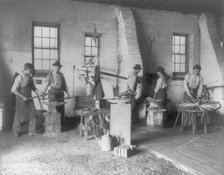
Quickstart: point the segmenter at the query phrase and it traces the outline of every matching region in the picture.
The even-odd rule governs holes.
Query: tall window
[[[89,34],[85,34],[85,39],[84,54],[85,52],[84,57],[84,65],[88,67],[95,67],[93,66],[97,64],[97,58],[99,55],[99,35]]]
[[[41,24],[34,23],[33,26],[33,62],[36,70],[50,70],[51,68],[52,63],[59,59],[59,25]]]
[[[185,35],[174,34],[173,37],[173,41],[172,46],[173,50],[172,54],[173,60],[173,79],[176,80],[183,80],[185,75],[188,70],[188,48],[187,36]]]

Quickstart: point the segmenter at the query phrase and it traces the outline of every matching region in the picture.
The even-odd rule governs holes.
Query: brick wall
[[[65,75],[71,95],[85,95],[85,86],[77,77],[75,71],[74,88],[74,94],[73,91],[73,65],[79,66],[83,65],[84,43],[84,36],[85,32],[92,33],[94,29],[94,25],[96,25],[97,31],[102,34],[101,40],[100,57],[100,64],[103,70],[101,71],[114,72],[116,66],[117,50],[117,24],[114,11],[114,6],[108,6],[97,4],[74,2],[66,0],[55,1],[49,0],[44,1],[28,0],[11,0],[7,1],[1,1],[0,8],[0,23],[1,27],[0,32],[0,58],[3,60],[11,59],[11,62],[5,60],[6,66],[10,69],[7,69],[7,73],[12,75],[16,71],[22,71],[24,63],[31,62],[32,50],[31,52],[32,40],[32,22],[55,23],[60,24],[60,44],[61,54],[60,56],[63,66],[61,70]],[[108,77],[102,77],[103,84],[105,91],[109,97],[112,92],[112,86],[115,80]],[[9,89],[3,89],[2,94],[9,91]],[[69,107],[71,112],[73,108]]]
[[[168,98],[175,102],[183,99],[183,89],[182,87],[183,81],[172,81],[172,37],[173,33],[188,34],[190,40],[189,44],[190,48],[189,53],[189,70],[192,71],[192,67],[194,63],[198,63],[200,60],[200,42],[199,38],[198,17],[199,16],[191,14],[185,15],[180,13],[172,12],[161,11],[140,9],[134,9],[133,12],[135,17],[138,35],[138,39],[141,53],[143,61],[144,72],[155,73],[157,66],[163,66],[170,79],[169,78]],[[155,41],[150,45],[149,39],[150,38]],[[151,52],[150,51],[150,47],[151,45]]]
[[[199,62],[200,52],[198,20],[198,15],[184,15],[180,13],[153,10],[133,9],[122,9],[123,20],[125,25],[118,25],[116,6],[110,5],[78,2],[67,0],[46,0],[42,1],[32,0],[2,0],[0,4],[0,59],[4,61],[4,65],[7,69],[7,74],[11,75],[16,71],[22,70],[24,63],[31,62],[32,26],[32,22],[55,23],[60,24],[60,47],[61,51],[60,56],[63,67],[61,71],[64,73],[68,84],[70,93],[76,95],[85,95],[85,86],[77,77],[76,71],[73,79],[73,65],[79,66],[83,65],[84,43],[84,36],[85,32],[93,32],[95,24],[98,32],[102,34],[100,50],[100,62],[101,70],[110,73],[116,74],[117,70],[117,58],[120,51],[123,55],[121,75],[126,77],[130,69],[130,64],[140,63],[143,61],[144,72],[155,72],[156,67],[160,65],[164,67],[167,73],[171,76],[172,70],[172,34],[175,32],[189,34],[192,41],[190,57],[190,68],[195,62]],[[169,98],[174,101],[180,100],[183,96],[182,81],[173,81],[169,79]],[[116,79],[108,76],[102,76],[103,87],[107,97],[113,96],[112,88],[115,84]],[[149,53],[149,46],[148,37],[155,36],[155,41],[153,44],[151,53]],[[7,87],[1,94],[10,91]],[[72,111],[71,104],[66,106]],[[9,88],[10,86],[11,81],[7,81]],[[118,45],[123,49],[123,51],[119,50]],[[132,56],[130,59],[127,53]],[[126,81],[122,81],[124,86]],[[136,38],[136,29],[138,41]],[[139,43],[140,54],[138,50]]]
[[[121,71],[120,75],[125,75],[123,76],[127,77],[128,73],[133,70],[132,67],[136,64],[138,64],[142,65],[142,60],[138,43],[137,33],[135,24],[135,20],[131,9],[129,8],[122,8],[120,7],[116,9],[117,14],[118,26],[118,53],[122,58],[121,67]],[[120,84],[120,89],[121,91],[125,91],[127,87],[126,82],[127,81],[120,81],[119,86]],[[143,75],[140,71],[139,76]]]

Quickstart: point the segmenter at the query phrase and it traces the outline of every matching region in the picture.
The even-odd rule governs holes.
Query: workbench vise
[[[43,103],[48,106],[48,110],[45,114],[44,112],[44,133],[47,134],[56,134],[61,133],[61,114],[57,112],[56,107],[59,106],[63,105],[67,102],[46,102],[48,103]]]

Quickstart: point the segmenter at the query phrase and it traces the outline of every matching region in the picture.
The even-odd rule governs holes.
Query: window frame
[[[58,54],[58,59],[56,59],[60,61],[60,50],[61,52],[60,45],[60,24],[54,23],[50,23],[36,22],[32,22],[32,62],[35,68],[36,66],[35,67],[35,62],[34,49],[35,51],[34,42],[34,28],[39,26],[42,27],[48,27],[48,28],[52,27],[57,28],[57,49],[54,50],[57,50]],[[39,73],[49,73],[51,70],[51,65],[49,65],[49,69],[43,69],[43,66],[41,69],[37,69],[36,72]],[[41,51],[43,48],[44,47],[40,47]],[[49,50],[51,50],[50,47]],[[49,60],[48,58],[47,60]]]
[[[174,66],[175,62],[173,60],[174,53],[173,51],[173,47],[175,44],[173,41],[173,37],[176,36],[181,37],[185,37],[186,41],[185,42],[185,54],[179,54],[181,57],[181,55],[185,55],[185,72],[174,72],[174,70],[172,70],[173,78],[173,80],[184,80],[185,75],[188,73],[189,69],[189,36],[188,34],[178,33],[173,33],[172,38],[172,67]],[[179,48],[181,45],[182,44],[179,44]],[[177,53],[174,55],[178,55]]]
[[[93,53],[90,54],[92,55],[86,55],[86,47],[90,47],[92,51],[92,47],[93,48],[91,43],[91,46],[87,46],[86,43],[86,37],[92,37],[90,38],[96,37],[98,40],[97,50],[97,54],[96,56],[97,58],[96,59],[100,57],[100,42],[102,34],[98,33],[97,34],[95,33],[85,33],[84,38],[84,58],[83,62],[84,60],[84,65],[86,65],[86,58],[89,57],[93,57],[91,58],[96,57],[91,54]]]

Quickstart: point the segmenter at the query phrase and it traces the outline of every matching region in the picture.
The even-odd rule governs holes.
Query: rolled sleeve
[[[156,93],[161,89],[163,80],[160,78],[157,80],[156,86],[154,92],[155,90],[155,94]]]
[[[22,81],[22,77],[20,75],[16,77],[12,87],[11,90],[12,93],[16,91],[18,91],[19,87],[20,88]]]

